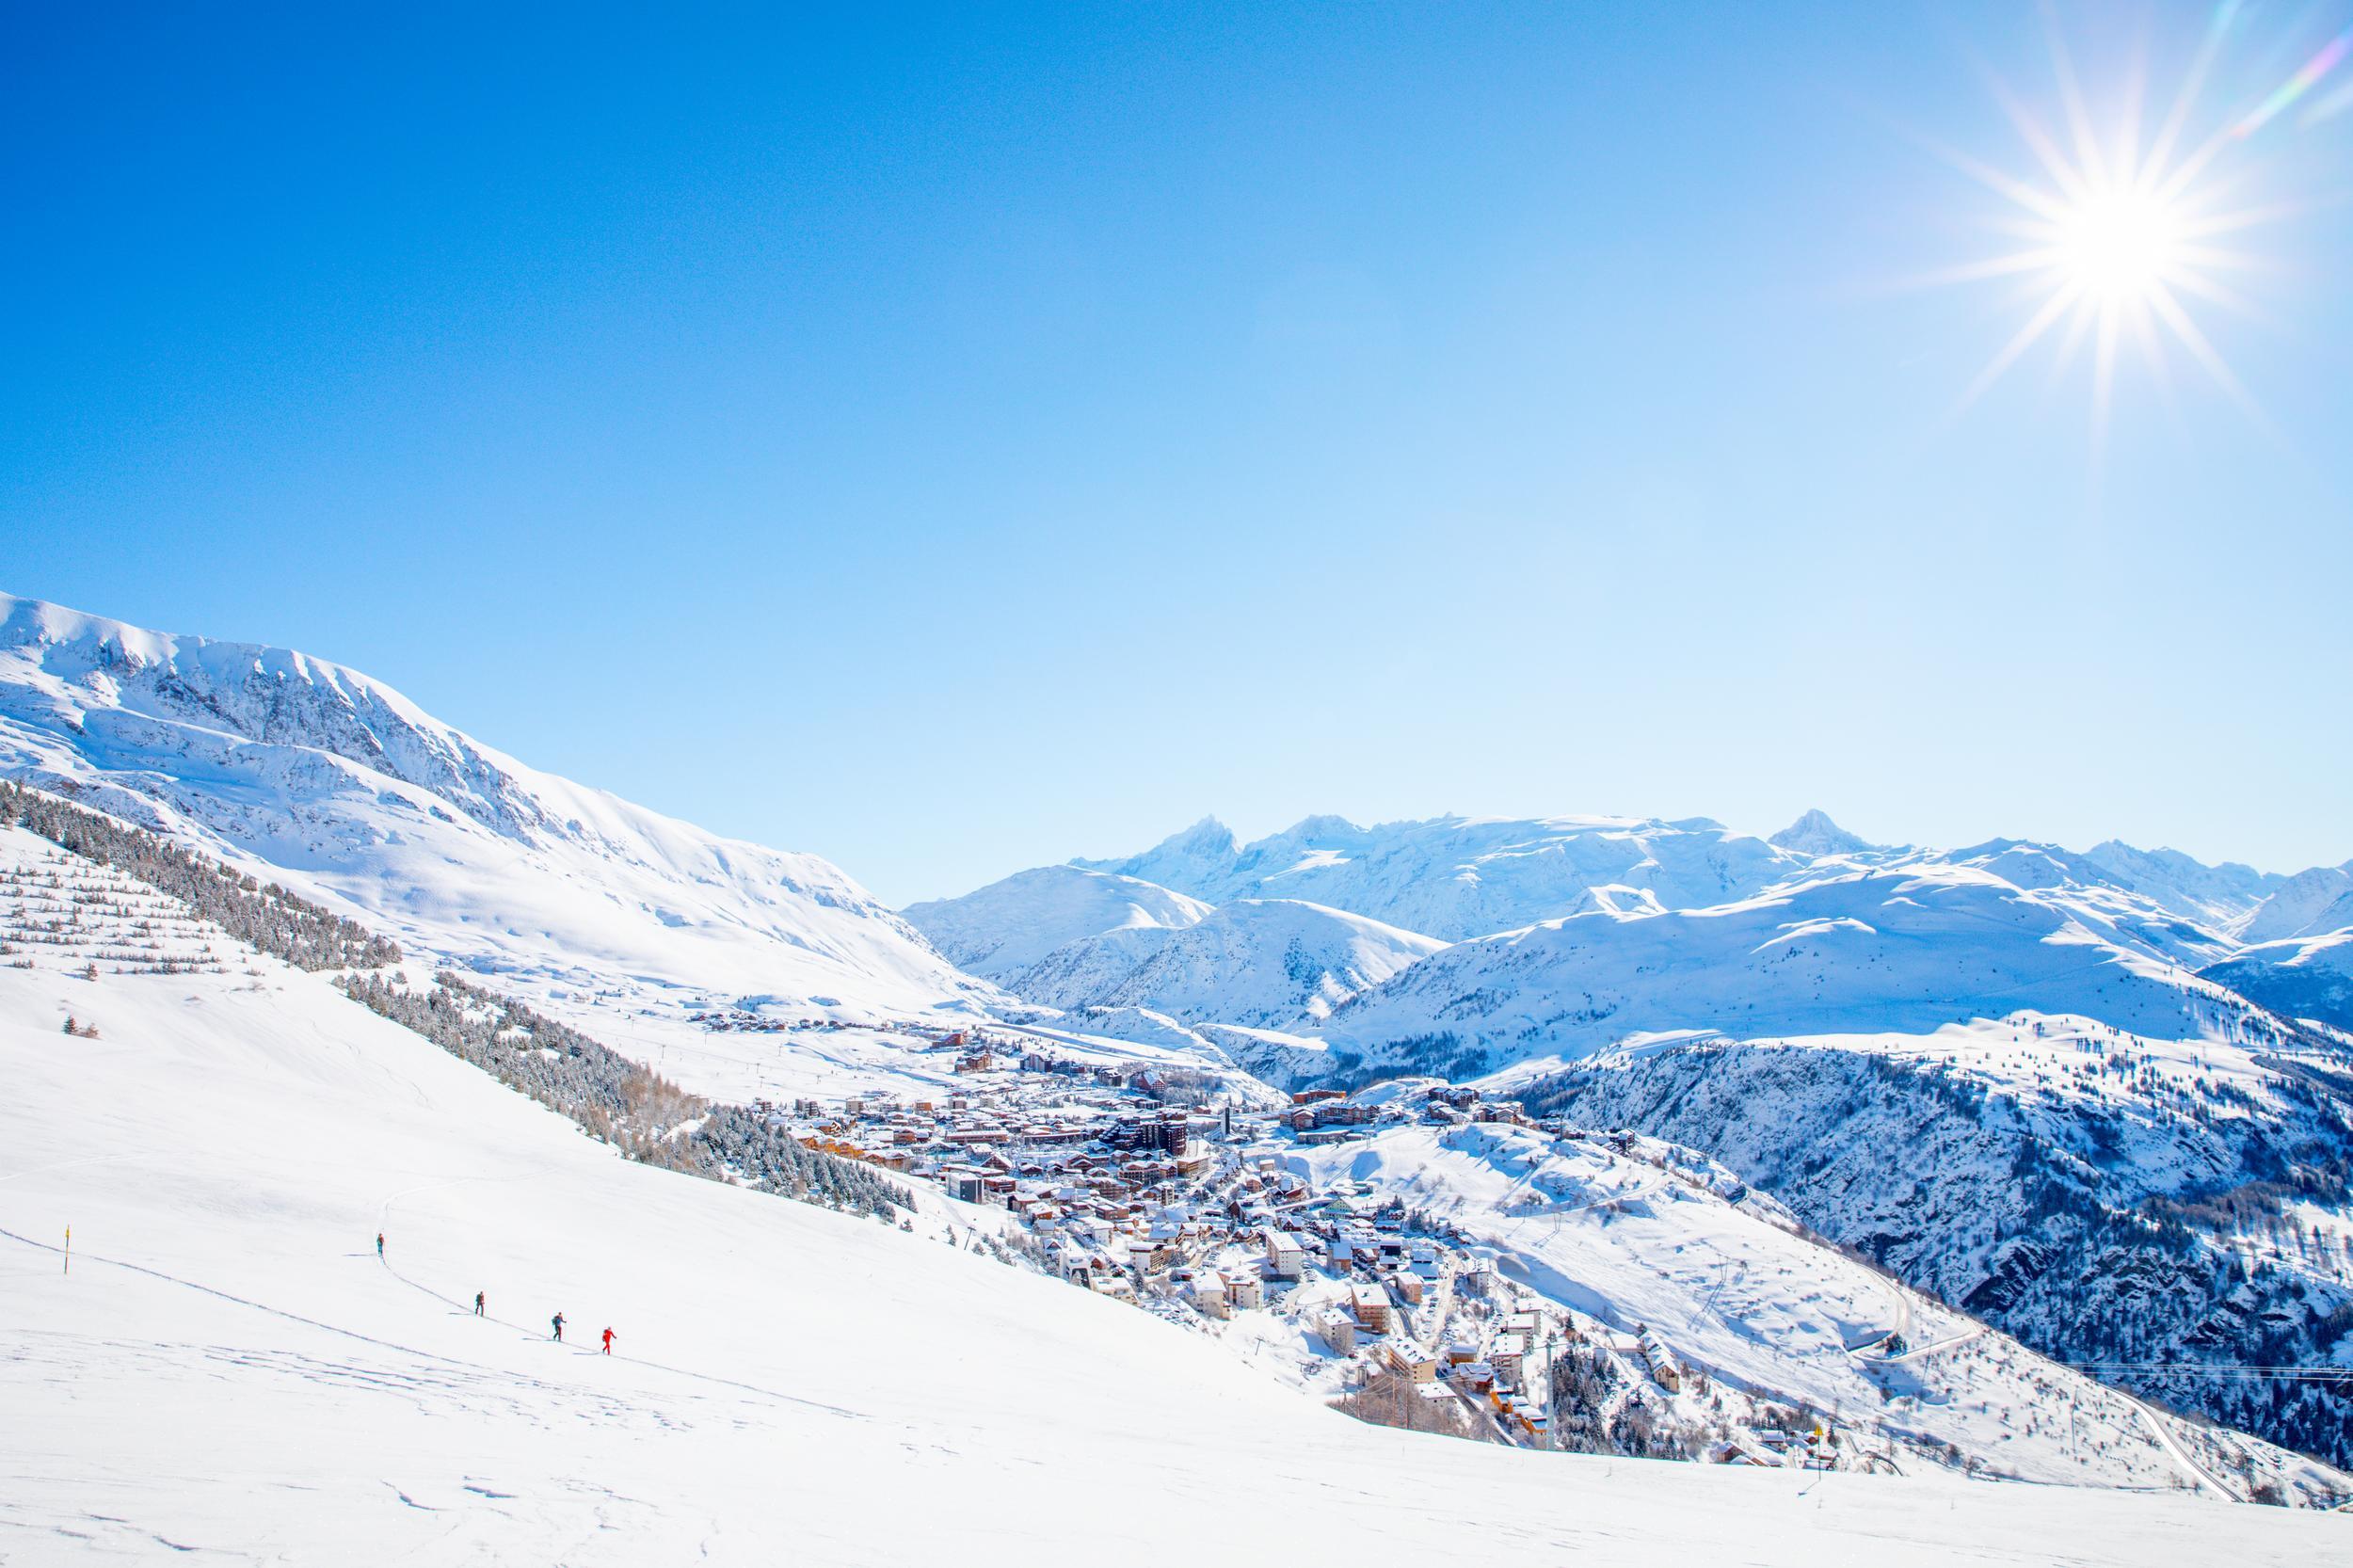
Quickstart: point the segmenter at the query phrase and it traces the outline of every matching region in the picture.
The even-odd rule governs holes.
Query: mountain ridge
[[[196,845],[384,926],[406,946],[463,968],[506,976],[560,1003],[590,991],[679,998],[715,990],[785,997],[803,1007],[912,1015],[990,1006],[995,989],[955,968],[911,925],[823,857],[717,837],[601,791],[540,772],[435,718],[382,680],[296,650],[154,632],[40,601],[0,596],[0,774],[59,792]]]

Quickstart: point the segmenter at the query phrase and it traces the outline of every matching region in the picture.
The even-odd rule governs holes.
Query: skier
[[[485,1316],[485,1295],[483,1291],[478,1290],[474,1299],[473,1308],[475,1316]]]
[[[602,1354],[610,1356],[615,1335],[613,1330],[608,1326],[602,1332]]]
[[[565,1321],[564,1315],[560,1311],[553,1315],[552,1321],[554,1341],[561,1342]]]
[[[385,1240],[383,1234],[379,1232],[376,1239],[376,1248],[380,1260],[384,1256]]]

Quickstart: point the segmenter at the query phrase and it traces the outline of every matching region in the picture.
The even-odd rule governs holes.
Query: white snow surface
[[[1177,930],[1160,929],[1146,942],[1130,927],[1066,944],[1004,982],[1006,988],[1034,1002],[1067,1009],[1101,1006],[1141,1006],[1192,1022],[1280,1029],[1320,1022],[1348,998],[1446,947],[1442,941],[1360,916],[1301,901],[1239,899]]]
[[[1207,1339],[1120,1304],[942,1244],[950,1210],[927,1201],[915,1234],[628,1162],[564,1120],[308,977],[245,951],[224,974],[76,977],[56,966],[0,972],[0,1557],[24,1564],[215,1558],[275,1562],[991,1564],[1192,1558],[1390,1563],[2194,1563],[2297,1564],[2323,1560],[2343,1534],[2337,1520],[2172,1496],[1574,1458],[1410,1436],[1358,1425],[1268,1382]],[[96,1040],[64,1035],[68,1014],[99,1026]]]
[[[1382,1061],[1408,1041],[1447,1053],[1485,1052],[1490,1068],[1532,1056],[1577,1057],[1636,1033],[1698,1032],[1737,1038],[1881,1032],[1923,1034],[1945,1024],[2027,1009],[2085,1015],[2137,1032],[2168,1036],[2193,1033],[2199,1009],[2231,1006],[2220,988],[2152,954],[2129,920],[2104,919],[2074,898],[2022,889],[1982,870],[1936,864],[1840,873],[1707,909],[1589,913],[1450,947],[1343,1004],[1322,1032],[1330,1043]]]
[[[2246,922],[2240,935],[2251,944],[2353,928],[2353,861],[2341,866],[2313,868],[2288,879]]]
[[[2257,943],[2201,971],[2205,978],[2228,986],[2282,1014],[2321,1022],[2342,1032],[2353,1032],[2353,927],[2316,935]]]
[[[1209,904],[1167,888],[1128,877],[1067,866],[1028,870],[961,897],[909,905],[903,913],[946,956],[967,971],[1003,983],[1073,941],[1114,934],[1159,933],[1192,925],[1209,914]]]

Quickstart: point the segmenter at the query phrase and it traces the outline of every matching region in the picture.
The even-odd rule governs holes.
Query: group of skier
[[[566,1320],[563,1312],[557,1311],[552,1318],[552,1339],[562,1342]],[[609,1356],[616,1336],[613,1329],[608,1326],[601,1331],[602,1353]],[[479,1310],[479,1292],[477,1298],[477,1310]]]
[[[564,1314],[560,1310],[552,1316],[552,1339],[562,1343],[566,1320]],[[616,1336],[614,1330],[608,1326],[601,1331],[601,1353],[610,1356]],[[477,1289],[473,1302],[473,1315],[486,1318],[486,1292]],[[385,1256],[385,1236],[379,1231],[376,1238],[376,1251],[380,1261]]]

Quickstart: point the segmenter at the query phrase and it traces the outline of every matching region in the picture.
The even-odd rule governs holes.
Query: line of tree
[[[0,826],[21,825],[67,851],[144,883],[251,946],[306,970],[344,970],[336,983],[354,1000],[536,1099],[640,1161],[888,1221],[914,1205],[909,1192],[863,1164],[807,1147],[751,1111],[696,1096],[576,1030],[448,972],[438,973],[430,989],[417,992],[378,972],[401,961],[401,949],[360,923],[143,829],[29,787],[0,780]]]
[[[303,969],[375,968],[399,962],[402,953],[397,944],[321,905],[171,842],[155,834],[32,788],[0,780],[0,826],[18,824],[70,852],[117,871],[188,905],[196,914],[260,950]]]
[[[522,1003],[443,971],[422,992],[373,973],[345,975],[338,982],[352,999],[548,1106],[638,1161],[885,1220],[913,1207],[911,1194],[866,1165],[806,1146],[755,1112],[697,1096],[582,1032]]]

